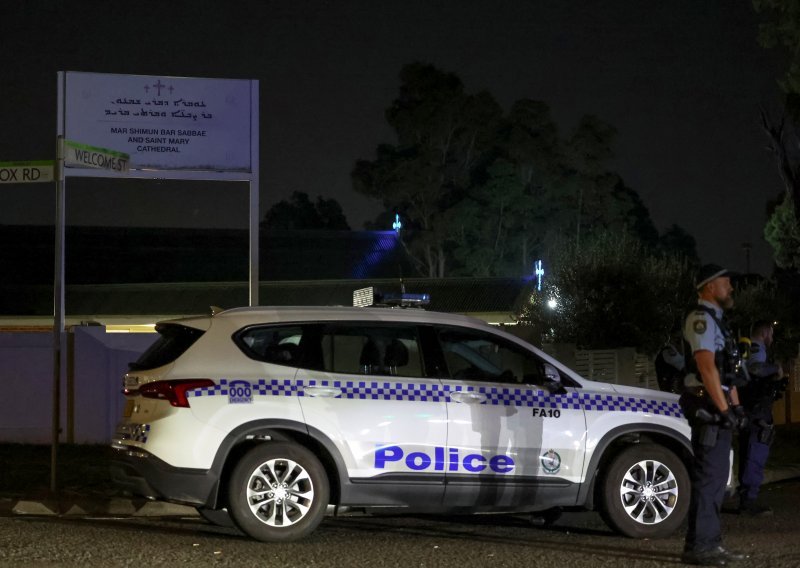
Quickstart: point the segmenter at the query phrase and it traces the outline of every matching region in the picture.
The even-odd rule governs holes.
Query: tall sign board
[[[258,110],[259,86],[256,80],[221,79],[89,73],[65,71],[58,73],[58,103],[56,180],[57,184],[54,303],[54,374],[53,445],[51,489],[55,490],[56,452],[59,437],[61,354],[65,321],[64,296],[64,239],[66,180],[70,177],[133,177],[142,178],[249,182],[249,291],[250,305],[258,305],[259,119]]]
[[[131,155],[131,168],[142,170],[245,172],[257,171],[257,156],[253,156],[251,145],[257,144],[257,124],[252,123],[252,115],[257,112],[257,82],[248,80],[164,77],[66,72],[64,76],[64,94],[65,100],[64,135],[66,139],[123,152]]]

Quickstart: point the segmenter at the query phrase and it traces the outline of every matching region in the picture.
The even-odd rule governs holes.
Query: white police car
[[[566,509],[598,509],[613,528],[632,537],[661,537],[671,534],[685,518],[689,503],[689,429],[673,394],[587,381],[521,339],[472,318],[415,309],[287,307],[230,309],[212,316],[162,322],[156,327],[161,336],[124,377],[127,408],[113,439],[115,480],[135,494],[192,505],[211,521],[224,523],[228,515],[243,532],[261,541],[288,541],[306,536],[317,527],[329,507],[394,508],[417,512],[550,512]]]

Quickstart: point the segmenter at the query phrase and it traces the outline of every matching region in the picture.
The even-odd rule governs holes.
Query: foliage
[[[400,94],[386,113],[387,119],[396,132],[397,145],[379,145],[376,159],[357,161],[353,174],[354,187],[356,191],[381,200],[386,209],[399,212],[406,225],[406,234],[413,233],[414,239],[404,241],[420,272],[432,277],[445,276],[448,257],[448,235],[446,220],[448,209],[460,201],[478,165],[477,161],[490,152],[496,123],[502,117],[499,107],[488,93],[466,94],[460,80],[455,75],[442,72],[430,65],[415,63],[402,68]]]
[[[753,0],[753,4],[757,12],[762,15],[763,20],[759,28],[759,41],[764,48],[776,48],[783,52],[786,58],[786,70],[779,83],[786,96],[786,105],[787,111],[795,123],[800,123],[800,0]]]
[[[795,212],[793,201],[788,195],[775,209],[764,228],[764,236],[768,243],[773,247],[775,263],[782,268],[800,268],[800,228]]]
[[[451,274],[490,276],[518,276],[529,274],[533,263],[553,239],[574,235],[578,243],[598,231],[627,230],[652,243],[658,235],[640,198],[609,168],[616,129],[593,116],[585,116],[569,138],[561,138],[547,103],[525,99],[515,102],[505,116],[489,93],[468,94],[458,77],[427,64],[415,63],[402,68],[400,93],[387,112],[387,120],[396,133],[396,143],[378,146],[374,160],[358,160],[352,175],[355,191],[380,200],[388,211],[399,212],[404,221],[402,240],[421,274],[436,278]]]
[[[777,168],[785,189],[782,201],[775,207],[765,227],[764,236],[773,248],[775,261],[779,269],[775,271],[776,286],[765,289],[739,293],[738,303],[746,307],[750,301],[748,294],[761,298],[767,291],[771,293],[753,313],[771,313],[779,323],[776,327],[774,353],[779,358],[797,356],[797,346],[800,341],[800,305],[796,302],[800,289],[800,157],[797,151],[800,146],[798,131],[800,127],[800,0],[753,0],[754,8],[763,17],[758,36],[762,46],[779,50],[785,58],[785,71],[779,82],[784,95],[784,118],[775,122],[762,112],[762,123],[769,140],[768,148],[774,156]]]
[[[784,203],[774,211],[765,228],[765,237],[773,247],[777,265],[800,271],[800,241],[796,238],[800,231],[800,162],[797,155],[798,141],[798,128],[800,124],[800,0],[753,0],[753,5],[763,19],[759,29],[759,42],[766,48],[778,48],[785,57],[786,67],[783,77],[779,82],[784,94],[784,118],[776,122],[762,112],[762,124],[769,139],[768,148],[773,155],[785,189]]]
[[[630,346],[647,353],[654,353],[664,342],[672,328],[682,320],[687,308],[695,297],[689,263],[681,256],[658,253],[624,231],[607,231],[593,235],[578,248],[576,238],[557,246],[548,257],[549,270],[542,292],[534,292],[521,317],[543,322],[552,341],[574,343],[580,347],[592,349]],[[558,306],[554,310],[547,303],[553,298]]]
[[[673,224],[666,228],[658,240],[657,249],[666,255],[681,256],[685,258],[693,265],[699,265],[699,256],[697,252],[696,241],[693,236],[677,224]]]
[[[750,325],[759,320],[765,320],[776,321],[781,310],[778,291],[772,282],[765,280],[750,284],[737,284],[734,294],[735,305],[731,311],[725,314],[732,329],[742,336],[749,336]]]
[[[773,281],[764,280],[753,283],[744,283],[737,285],[734,297],[735,301],[734,308],[728,315],[732,328],[743,336],[749,336],[751,325],[757,321],[764,320],[775,322],[775,341],[772,347],[772,356],[779,360],[797,356],[798,343],[800,339],[800,326],[796,323],[800,320],[798,312],[800,308],[794,299],[797,291],[792,292],[792,286],[780,285]],[[794,288],[799,285],[795,277]]]
[[[325,230],[350,230],[349,226],[340,204],[334,199],[328,199],[318,196],[316,202],[312,203],[307,193],[294,191],[291,196],[290,200],[282,200],[271,207],[266,213],[261,225],[262,229],[283,230],[300,230],[304,229]]]

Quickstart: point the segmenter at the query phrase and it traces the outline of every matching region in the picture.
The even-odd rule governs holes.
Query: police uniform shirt
[[[767,363],[767,354],[765,346],[761,343],[756,341],[752,341],[750,349],[749,362],[754,363]]]
[[[661,356],[666,363],[675,369],[680,371],[684,368],[685,364],[684,356],[672,345],[668,345],[663,348],[661,352]]]
[[[714,354],[725,349],[725,338],[722,331],[711,316],[703,310],[695,310],[688,315],[684,327],[684,337],[690,346],[693,357],[696,351],[706,350]],[[686,387],[697,387],[703,385],[701,378],[693,373],[688,373],[684,381]],[[718,319],[722,319],[722,308],[704,300],[699,300],[699,304],[706,306],[714,311]]]
[[[779,373],[779,365],[767,363],[767,351],[765,346],[761,343],[756,341],[752,341],[750,350],[750,354],[747,363],[748,372],[755,378],[763,378]]]

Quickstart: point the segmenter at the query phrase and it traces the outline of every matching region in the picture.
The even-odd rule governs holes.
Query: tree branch
[[[785,117],[781,117],[779,124],[774,124],[768,116],[766,110],[762,107],[760,111],[762,127],[769,139],[767,148],[773,155],[777,162],[780,177],[785,187],[787,196],[793,198],[795,203],[796,213],[800,213],[797,209],[800,196],[800,189],[797,182],[798,177],[797,172],[793,166],[787,151],[785,137]]]

